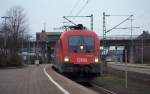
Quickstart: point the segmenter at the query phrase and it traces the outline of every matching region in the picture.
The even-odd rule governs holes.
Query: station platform
[[[126,71],[125,70],[133,72],[138,72],[139,73],[146,74],[150,75],[150,64],[133,64],[127,63],[129,64],[122,63],[108,62],[108,64],[107,62],[108,66],[116,69],[122,70]]]
[[[0,94],[99,94],[97,92],[87,88],[63,76],[56,72],[52,69],[51,65],[47,64],[43,64],[38,66],[34,65],[28,65],[27,67],[21,68],[16,68],[10,69],[12,68],[6,69],[0,69]]]

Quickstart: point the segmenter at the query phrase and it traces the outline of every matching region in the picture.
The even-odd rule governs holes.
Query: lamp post
[[[125,48],[125,88],[128,88],[128,76],[127,63],[127,50]]]
[[[29,46],[29,64],[31,64],[31,56],[30,58],[31,54],[31,46],[30,48],[31,44],[30,46],[31,41],[31,37],[33,36],[29,36],[28,38]]]
[[[141,56],[142,54],[141,58],[141,62],[143,65],[143,58],[144,50],[143,52],[144,48],[143,45],[144,47],[143,42],[143,34],[142,36],[142,42],[141,46],[142,44],[141,53],[142,51]]]
[[[131,57],[130,62],[131,63],[135,62],[134,61],[133,58],[134,60],[133,55],[133,30],[132,26],[133,18],[132,20],[133,15],[131,15],[131,52],[130,50],[131,54],[130,59]]]

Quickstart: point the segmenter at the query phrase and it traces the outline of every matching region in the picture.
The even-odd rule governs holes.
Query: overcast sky
[[[58,27],[62,26],[62,22],[63,22],[62,16],[71,15],[89,15],[93,14],[94,16],[94,31],[101,36],[102,36],[102,21],[103,23],[102,14],[104,12],[106,12],[106,14],[116,15],[129,15],[133,14],[134,16],[133,26],[140,27],[140,29],[134,29],[133,33],[136,34],[140,34],[142,30],[149,30],[150,32],[150,0],[87,0],[38,0],[0,0],[0,16],[5,16],[6,11],[11,7],[14,6],[18,5],[24,8],[27,14],[28,20],[29,18],[30,34],[34,34],[41,31],[43,27],[43,23],[46,23],[46,31],[49,32],[55,31],[52,29]],[[107,30],[114,26],[126,18],[127,17],[107,17],[106,20],[107,26]],[[110,35],[122,35],[127,34],[125,35],[130,35],[130,30],[114,30],[107,34]],[[80,18],[78,19],[72,19],[77,23],[81,23],[90,28],[90,23],[88,18]],[[130,22],[128,20],[126,23],[121,25],[120,27],[128,27],[130,26]],[[82,8],[84,9],[80,12],[79,12]],[[85,8],[82,7],[86,4]],[[0,19],[0,22],[2,22],[2,19]]]

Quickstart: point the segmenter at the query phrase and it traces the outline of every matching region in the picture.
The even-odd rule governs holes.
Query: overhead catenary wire
[[[72,15],[73,11],[76,9],[79,4],[81,0],[77,0],[77,1],[73,7],[72,8],[69,14],[70,15]]]
[[[84,5],[81,7],[81,9],[77,12],[77,15],[74,16],[65,16],[63,18],[68,21],[67,22],[66,21],[63,21],[63,27],[64,25],[69,22],[75,25],[76,25],[75,23],[65,17],[73,17],[73,20],[75,20],[75,17],[89,17],[89,16],[78,16],[85,8],[89,2],[90,0],[83,0],[87,2],[84,2]],[[78,6],[82,0],[77,0],[77,2],[75,4],[72,8],[70,12],[70,14],[73,14],[75,10],[75,9],[78,10],[76,8],[78,8]],[[90,17],[91,17],[91,16]]]
[[[86,0],[86,2],[81,9],[77,12],[76,16],[77,16],[85,9],[89,2],[89,0]]]
[[[145,12],[141,13],[138,17],[137,15],[137,19],[141,19],[140,23],[139,20],[135,23],[137,23],[141,26],[139,27],[144,29],[143,30],[147,29],[145,28],[149,29],[147,27],[150,26],[150,22],[147,22],[145,24],[144,20],[146,19],[146,22],[147,20],[147,18],[146,18],[145,17],[150,15],[150,11]],[[142,11],[143,11],[143,10],[142,9]],[[142,21],[142,22],[141,23],[141,21]],[[149,27],[149,28],[150,28],[150,27]]]
[[[147,29],[147,31],[149,27],[150,29],[149,25],[150,27],[150,22],[145,23],[141,24],[138,20],[136,23],[138,23],[140,28],[144,29],[143,30]]]
[[[123,23],[127,21],[128,19],[129,21],[129,17],[130,18],[134,15],[130,15],[130,16],[121,22],[117,25],[110,29],[106,31],[106,33],[109,32],[114,29],[121,25]]]

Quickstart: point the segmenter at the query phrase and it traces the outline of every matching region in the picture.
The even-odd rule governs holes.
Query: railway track
[[[90,82],[92,83],[87,83],[89,82],[82,84],[84,83],[78,83],[80,84],[95,91],[99,92],[101,94],[118,94],[114,92],[99,86],[94,83]],[[52,67],[54,71],[59,72],[53,67]],[[68,77],[67,76],[67,78],[68,78]],[[70,78],[69,77],[69,79],[70,79]],[[72,80],[72,79],[71,78],[71,80]]]
[[[97,85],[94,83],[90,83],[92,87],[91,89],[93,89],[101,93],[102,94],[118,94],[115,92],[102,87]]]

